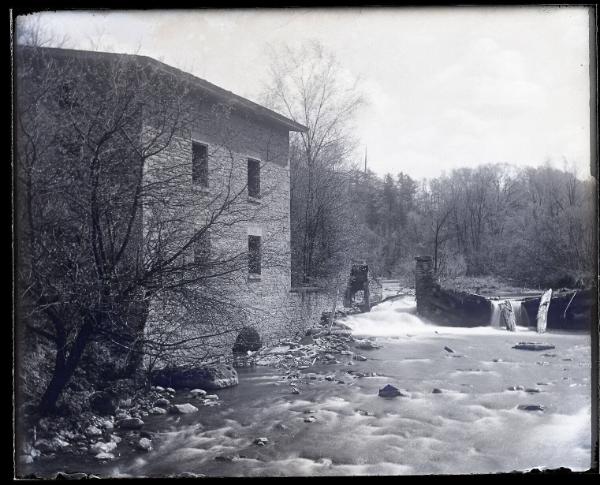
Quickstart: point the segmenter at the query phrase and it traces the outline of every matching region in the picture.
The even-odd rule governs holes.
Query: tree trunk
[[[72,377],[81,359],[82,354],[86,347],[92,332],[92,325],[86,322],[81,328],[77,335],[67,358],[65,359],[64,347],[58,346],[57,353],[53,375],[46,389],[38,407],[40,414],[45,415],[49,414],[55,411],[57,402],[64,389]]]

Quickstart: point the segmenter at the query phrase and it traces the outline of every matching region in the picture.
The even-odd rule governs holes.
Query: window
[[[206,231],[203,234],[199,235],[194,242],[193,248],[194,256],[194,264],[206,264],[209,260],[211,249],[211,244],[209,235]]]
[[[261,275],[261,237],[257,236],[249,235],[248,238],[249,267],[249,274],[254,275]]]
[[[260,162],[252,159],[248,159],[248,196],[256,198],[260,197]]]
[[[192,145],[192,182],[203,187],[208,187],[208,146],[199,143],[193,142]]]

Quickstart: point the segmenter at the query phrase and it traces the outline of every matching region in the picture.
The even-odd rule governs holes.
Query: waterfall
[[[492,327],[496,328],[500,328],[501,310],[501,302],[496,300],[490,300],[492,307],[491,322],[490,322]]]
[[[523,309],[521,300],[508,300],[514,313],[517,326],[529,326],[529,319],[526,311]]]
[[[510,312],[504,316],[505,318],[512,312],[516,326],[529,326],[529,320],[527,314],[522,307],[521,300],[514,300],[508,299],[506,300],[490,300],[492,307],[492,309],[490,325],[495,328],[503,328],[507,327],[508,323],[503,317],[503,306],[505,307],[504,310]],[[512,327],[507,329],[512,330]]]

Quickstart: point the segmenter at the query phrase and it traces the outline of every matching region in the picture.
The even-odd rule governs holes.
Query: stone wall
[[[306,329],[318,323],[321,319],[323,312],[331,312],[333,305],[333,301],[334,297],[323,290],[318,288],[293,288],[289,295],[290,321],[290,328],[294,334],[300,336],[304,335]],[[341,301],[337,303],[341,308]]]
[[[477,326],[484,326],[490,324],[492,309],[490,301],[483,297],[478,295],[442,288],[435,280],[432,262],[432,258],[428,256],[418,256],[416,260],[415,283],[415,291],[417,306],[417,311],[419,315],[441,325],[470,327]]]

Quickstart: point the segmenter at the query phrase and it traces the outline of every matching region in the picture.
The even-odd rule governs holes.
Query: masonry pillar
[[[434,283],[433,265],[431,256],[418,256],[414,259],[416,260],[415,279],[415,294],[417,306],[417,313],[422,315],[427,312],[428,300],[432,294]]]

